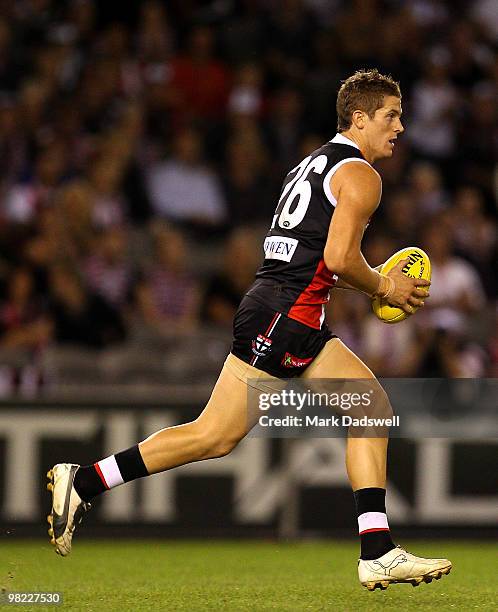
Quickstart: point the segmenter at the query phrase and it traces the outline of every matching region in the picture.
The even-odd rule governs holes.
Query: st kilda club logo
[[[263,357],[267,355],[271,350],[272,340],[262,334],[258,334],[257,338],[252,340],[252,351],[255,355],[259,357]]]

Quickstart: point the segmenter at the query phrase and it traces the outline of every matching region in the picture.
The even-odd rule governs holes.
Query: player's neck
[[[363,156],[369,163],[373,163],[374,159],[370,153],[369,148],[362,138],[360,134],[354,130],[350,129],[340,133],[341,135],[350,140],[359,148]]]

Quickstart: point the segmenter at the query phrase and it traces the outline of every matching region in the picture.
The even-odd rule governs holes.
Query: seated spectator
[[[19,348],[34,351],[41,348],[49,342],[52,334],[52,324],[45,311],[42,301],[35,293],[35,280],[32,271],[25,267],[16,267],[11,272],[8,278],[5,298],[0,303],[0,347],[5,348]]]
[[[415,149],[419,154],[432,158],[444,158],[451,157],[455,151],[455,123],[452,117],[456,111],[457,100],[457,93],[449,78],[449,67],[450,57],[445,50],[432,51],[431,57],[427,58],[423,65],[424,71],[420,80],[415,83],[412,95],[413,110],[407,134]]]
[[[406,320],[401,324],[387,325],[379,320],[374,316],[367,316],[364,321],[362,332],[363,345],[361,354],[368,366],[380,377],[408,377],[415,376],[427,349],[427,342],[423,342],[417,329],[417,322],[415,318]]]
[[[330,300],[326,307],[326,317],[330,328],[351,350],[360,355],[364,353],[364,326],[370,310],[368,301],[365,296],[355,291],[334,288],[331,293]],[[365,362],[370,366],[369,361]]]
[[[51,198],[63,177],[66,167],[65,149],[61,142],[55,142],[42,149],[37,155],[32,175],[26,181],[13,185],[7,193],[3,207],[2,215],[8,222],[22,224],[31,224],[40,210],[51,204]]]
[[[275,165],[274,171],[280,174],[281,180],[298,161],[299,144],[307,131],[303,115],[303,96],[299,90],[286,86],[275,92],[269,106],[271,112],[266,123],[266,135],[272,154],[272,160]]]
[[[491,260],[497,240],[496,233],[496,228],[491,220],[486,215],[484,211],[484,204],[481,192],[476,188],[469,186],[462,186],[457,191],[454,198],[455,205],[452,211],[451,219],[455,240],[455,247],[476,264],[484,264]]]
[[[147,182],[152,206],[156,214],[168,220],[209,228],[221,224],[225,216],[225,204],[219,181],[216,175],[202,163],[201,140],[199,135],[193,128],[187,128],[177,134],[173,146],[173,155],[167,160],[153,164],[148,173]]]
[[[268,158],[260,140],[255,133],[252,138],[242,137],[234,134],[227,144],[227,153],[226,172],[223,178],[223,184],[229,211],[229,221],[232,226],[240,226],[249,223],[263,223],[267,224],[273,213],[275,206],[275,197],[269,177],[264,171],[264,161]]]
[[[155,239],[155,250],[154,259],[151,265],[145,272],[142,280],[138,283],[135,293],[137,310],[142,321],[162,334],[168,335],[180,331],[190,331],[197,325],[198,299],[199,294],[197,284],[187,269],[188,249],[184,235],[178,230],[164,226],[154,227]]]
[[[419,229],[417,222],[417,217],[413,213],[416,208],[413,195],[405,190],[399,190],[387,198],[382,211],[385,214],[386,230],[390,237],[395,241],[394,250],[418,243],[418,238],[417,234]]]
[[[87,257],[83,264],[83,271],[88,287],[117,309],[122,309],[129,300],[133,278],[133,270],[127,255],[127,242],[128,232],[124,226],[114,226],[106,230],[97,238],[94,252]]]
[[[240,228],[232,233],[226,244],[223,262],[223,269],[210,279],[204,292],[201,309],[201,317],[203,322],[229,328],[232,324],[233,318],[239,304],[245,292],[253,282],[255,272],[263,257],[262,250],[258,249],[259,238],[255,232],[248,228]]]
[[[263,75],[260,65],[253,63],[246,63],[239,67],[234,77],[234,81],[230,93],[228,101],[228,112],[231,114],[238,114],[249,115],[255,117],[260,117],[263,110],[264,100],[262,88],[263,86]]]
[[[444,210],[448,203],[448,195],[445,190],[443,185],[441,173],[438,167],[434,164],[427,162],[419,162],[413,165],[410,175],[410,193],[416,205],[416,209],[420,215],[427,214],[433,215]]]
[[[173,58],[170,65],[172,71],[171,84],[176,93],[173,103],[176,121],[181,122],[199,118],[212,121],[222,118],[225,111],[228,94],[228,85],[229,75],[227,67],[214,57],[215,35],[211,28],[204,26],[197,26],[192,29],[189,35],[188,47],[187,52]]]
[[[100,349],[125,341],[126,333],[123,320],[119,312],[101,297],[88,291],[74,270],[59,264],[51,268],[49,280],[50,290],[50,310],[54,323],[54,334],[56,342],[63,344],[77,345],[82,347]]]
[[[59,231],[58,236],[65,245],[66,252],[71,254],[73,258],[84,255],[92,249],[95,236],[95,227],[93,221],[93,214],[95,203],[93,192],[88,184],[82,180],[75,180],[68,183],[55,194],[54,207],[57,217]]]
[[[93,191],[94,203],[92,213],[92,219],[95,226],[99,228],[106,228],[112,225],[123,224],[126,220],[128,215],[127,204],[120,190],[120,186],[123,176],[123,163],[115,156],[110,157],[104,156],[98,159],[91,165],[89,175],[89,181]]]
[[[472,341],[456,322],[445,321],[443,325],[434,330],[426,330],[426,334],[431,338],[427,346],[426,352],[420,365],[418,375],[425,377],[456,378],[477,378],[485,376],[487,360],[485,351],[476,343]]]
[[[472,265],[466,261],[453,255],[451,230],[443,221],[434,219],[424,232],[423,246],[431,259],[432,269],[432,275],[430,291],[430,298],[426,303],[424,310],[417,314],[420,321],[427,316],[431,327],[446,329],[450,327],[462,330],[466,329],[471,315],[475,315],[484,306],[485,298],[481,282],[478,274]]]
[[[144,65],[154,65],[165,59],[170,57],[174,46],[174,34],[173,29],[168,21],[168,16],[164,4],[157,0],[148,0],[140,3],[140,14],[136,31],[136,45],[137,55],[140,61]]]
[[[459,153],[460,159],[458,167],[454,172],[465,182],[477,185],[488,194],[496,193],[496,181],[495,174],[497,154],[498,112],[496,101],[498,94],[498,57],[495,53],[495,66],[490,73],[493,80],[476,84],[473,88],[468,106],[468,114],[459,126],[461,132]]]
[[[23,137],[23,132],[20,120],[20,109],[14,95],[0,92],[0,158],[2,161],[0,168],[0,191],[3,191],[4,186],[14,182],[21,173],[26,163],[27,151],[26,143]],[[0,19],[0,40],[1,38],[2,23]],[[0,76],[2,71],[1,60],[0,62]]]
[[[23,260],[34,270],[38,285],[46,289],[46,277],[49,268],[59,260],[68,260],[74,258],[77,254],[76,245],[72,238],[63,216],[57,206],[42,210],[37,218],[34,228],[34,235],[29,236],[21,249]]]

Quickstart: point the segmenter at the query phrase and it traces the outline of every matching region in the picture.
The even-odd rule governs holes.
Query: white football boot
[[[358,569],[359,579],[362,585],[372,591],[378,587],[384,591],[390,584],[399,583],[410,583],[414,586],[418,586],[422,582],[430,583],[434,579],[439,580],[441,576],[450,572],[452,565],[448,559],[430,559],[418,557],[406,551],[398,546],[377,559],[373,560],[359,560]]]
[[[47,520],[50,525],[48,533],[51,538],[51,543],[55,548],[55,552],[65,557],[70,553],[73,534],[76,527],[81,521],[85,512],[90,509],[91,505],[80,498],[73,485],[75,475],[80,466],[76,464],[62,463],[54,465],[47,475],[49,482],[46,487],[52,494],[52,508]]]

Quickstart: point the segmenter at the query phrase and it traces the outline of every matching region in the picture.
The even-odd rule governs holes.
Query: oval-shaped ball
[[[405,275],[409,277],[423,279],[431,281],[431,266],[429,257],[423,250],[417,247],[407,247],[395,253],[385,262],[380,270],[382,274],[388,274],[391,269],[400,261],[405,259],[409,260],[402,270]],[[385,299],[377,297],[372,300],[372,309],[375,315],[382,321],[389,324],[397,323],[407,318],[408,314],[404,312],[401,308],[390,306]],[[415,313],[417,308],[413,307]]]

